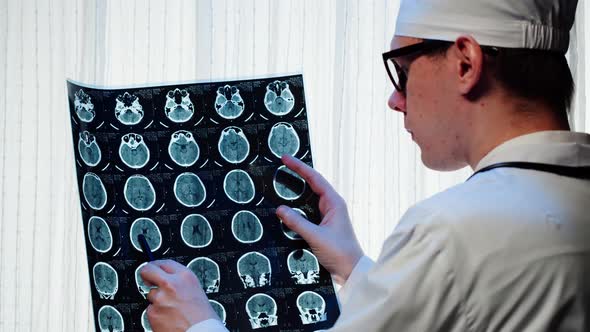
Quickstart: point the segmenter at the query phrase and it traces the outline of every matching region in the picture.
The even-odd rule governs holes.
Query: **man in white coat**
[[[345,202],[317,172],[296,159],[284,157],[283,162],[303,177],[320,197],[319,206],[324,218],[319,225],[312,224],[288,207],[280,206],[276,215],[308,242],[321,263],[343,287],[340,291],[341,314],[332,331],[590,331],[590,134],[570,132],[567,115],[573,89],[572,78],[565,57],[576,8],[576,0],[402,0],[391,50],[382,56],[395,89],[389,100],[389,107],[403,114],[406,128],[420,148],[422,160],[427,167],[438,170],[454,170],[468,165],[476,172],[469,180],[417,204],[406,212],[393,233],[386,241],[376,263],[364,256],[352,229]],[[141,273],[144,280],[158,286],[149,293],[148,317],[155,331],[225,331],[193,274],[179,263],[168,260],[147,264]]]

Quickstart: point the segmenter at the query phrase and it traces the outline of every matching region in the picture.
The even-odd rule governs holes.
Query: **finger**
[[[181,272],[187,269],[185,266],[173,260],[167,259],[165,260],[158,260],[150,262],[150,263],[155,265],[159,267],[164,271],[168,273],[173,274]]]
[[[311,167],[300,160],[288,155],[283,155],[281,159],[284,164],[290,169],[294,171],[302,177],[309,185],[313,191],[321,197],[328,199],[332,203],[336,203],[339,196],[327,180],[318,172]]]
[[[152,288],[148,293],[146,297],[147,300],[152,304],[157,304],[159,299],[161,295],[160,290],[159,288]]]
[[[149,264],[144,265],[140,271],[140,275],[144,282],[151,285],[159,287],[164,284],[168,283],[168,279],[170,275],[152,262],[147,263]]]
[[[286,206],[278,206],[276,213],[277,215],[286,226],[293,231],[299,234],[305,241],[309,242],[313,242],[314,238],[318,233],[317,231],[319,227],[303,217],[300,213]]]

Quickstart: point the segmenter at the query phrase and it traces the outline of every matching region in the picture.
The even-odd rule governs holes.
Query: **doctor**
[[[576,0],[402,0],[394,38],[383,58],[394,88],[388,104],[404,116],[405,126],[420,149],[423,163],[429,168],[444,171],[470,166],[475,173],[469,180],[417,204],[407,211],[385,243],[377,261],[373,262],[363,254],[352,228],[345,203],[321,175],[298,160],[284,156],[283,163],[303,176],[320,198],[319,206],[324,218],[319,226],[308,222],[287,206],[277,208],[277,215],[308,242],[321,262],[340,285],[341,315],[331,331],[590,331],[590,134],[570,132],[567,116],[573,89],[572,77],[565,58],[576,7]],[[195,276],[181,264],[167,260],[150,263],[141,271],[142,279],[160,287],[149,292],[148,316],[154,331],[226,331],[209,304]]]

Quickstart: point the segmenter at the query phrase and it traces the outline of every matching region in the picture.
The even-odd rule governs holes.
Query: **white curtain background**
[[[419,152],[404,130],[402,116],[386,108],[386,99],[392,88],[386,77],[379,55],[387,48],[394,29],[398,0],[289,0],[113,1],[53,0],[0,0],[0,277],[0,331],[90,331],[94,329],[90,300],[90,283],[85,253],[84,238],[76,181],[65,81],[66,77],[90,84],[119,85],[261,76],[267,74],[300,72],[304,73],[313,152],[315,165],[346,199],[361,243],[369,256],[376,257],[384,240],[407,208],[416,202],[465,179],[471,173],[466,169],[451,173],[438,173],[425,169],[420,162]],[[577,91],[571,121],[576,130],[588,132],[590,125],[586,96],[590,91],[585,83],[590,74],[585,48],[590,38],[583,25],[590,9],[580,0],[572,47],[568,55],[576,79]]]

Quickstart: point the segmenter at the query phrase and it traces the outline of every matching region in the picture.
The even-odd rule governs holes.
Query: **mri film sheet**
[[[339,311],[331,278],[299,235],[286,227],[273,211],[281,204],[291,206],[311,222],[319,223],[321,218],[317,205],[317,198],[303,179],[281,164],[280,155],[290,154],[313,166],[302,75],[293,75],[241,81],[185,83],[173,85],[107,89],[68,82],[70,116],[96,331],[151,331],[146,312],[149,287],[141,278],[139,271],[147,261],[137,237],[143,235],[157,259],[173,259],[188,267],[197,276],[213,307],[230,331],[272,330],[309,331],[330,328],[338,318]]]

